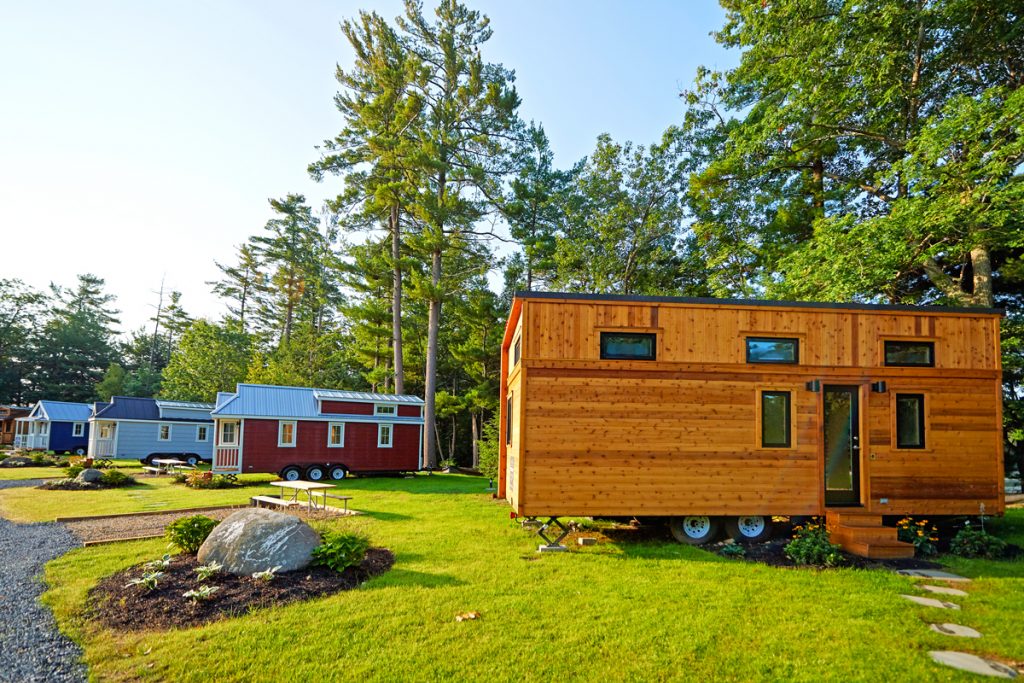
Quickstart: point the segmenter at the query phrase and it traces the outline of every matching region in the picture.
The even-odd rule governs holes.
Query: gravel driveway
[[[43,564],[82,544],[61,524],[51,523],[20,525],[0,517],[0,603],[3,615],[0,619],[0,681],[18,681],[77,682],[86,680],[86,669],[81,660],[82,653],[79,647],[58,632],[51,612],[37,600],[44,587],[40,579]],[[38,485],[40,480],[0,481],[0,488]]]

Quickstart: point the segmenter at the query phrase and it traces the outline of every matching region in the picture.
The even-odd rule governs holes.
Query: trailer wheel
[[[311,481],[319,481],[323,479],[325,475],[325,468],[320,465],[313,465],[306,468],[305,475],[306,480]]]
[[[80,456],[84,456],[87,452],[85,448],[79,447],[74,450],[74,454]]]
[[[765,541],[771,537],[774,530],[774,525],[770,516],[753,515],[749,516],[730,517],[726,520],[726,530],[734,540],[741,543],[748,543]]]
[[[340,465],[336,465],[329,468],[327,477],[332,480],[341,480],[347,477],[348,472],[345,467]]]
[[[718,536],[721,529],[721,522],[718,518],[706,516],[673,517],[669,522],[669,528],[673,536],[677,541],[692,545],[701,545],[711,542]]]
[[[281,478],[286,481],[298,481],[301,477],[301,473],[298,467],[290,466],[283,469],[280,474]]]
[[[200,458],[196,455],[190,454],[186,456],[185,460],[188,465],[194,467],[200,462]]]

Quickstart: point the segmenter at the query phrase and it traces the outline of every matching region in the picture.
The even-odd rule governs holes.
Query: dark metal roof
[[[572,293],[543,291],[516,291],[514,297],[524,299],[562,299],[580,301],[602,301],[632,303],[671,303],[705,305],[758,306],[769,307],[794,307],[801,308],[880,311],[897,311],[927,313],[957,313],[1005,315],[1005,310],[1000,308],[937,306],[922,306],[899,304],[882,304],[793,301],[696,297],[651,296],[607,294]]]
[[[109,404],[97,404],[94,419],[111,420],[115,419],[146,420],[168,422],[183,421],[187,422],[208,421],[210,417],[184,418],[161,418],[157,399],[115,396]]]

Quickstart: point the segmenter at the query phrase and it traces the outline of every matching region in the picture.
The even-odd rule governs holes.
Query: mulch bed
[[[247,613],[253,609],[272,607],[328,595],[358,587],[367,580],[388,571],[394,563],[392,551],[382,548],[371,548],[361,564],[341,572],[319,567],[278,574],[271,582],[223,573],[214,576],[202,583],[220,588],[209,600],[196,602],[183,597],[183,593],[200,586],[194,571],[199,564],[194,556],[184,554],[173,557],[156,589],[149,591],[140,586],[125,587],[129,580],[139,577],[144,571],[141,565],[121,571],[104,579],[89,592],[89,599],[93,617],[109,628],[130,631],[196,626],[223,618]]]

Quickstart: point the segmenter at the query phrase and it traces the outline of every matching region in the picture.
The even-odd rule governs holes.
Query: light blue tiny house
[[[49,450],[58,453],[84,454],[88,445],[91,408],[88,404],[45,400],[41,400],[35,404],[28,416],[16,419],[15,447],[30,450]]]
[[[212,455],[213,433],[213,422],[210,415],[214,404],[115,396],[108,402],[95,403],[90,421],[91,431],[88,449],[90,456],[97,458],[132,459],[149,462],[154,458],[178,458],[193,464],[201,460],[210,460]]]

